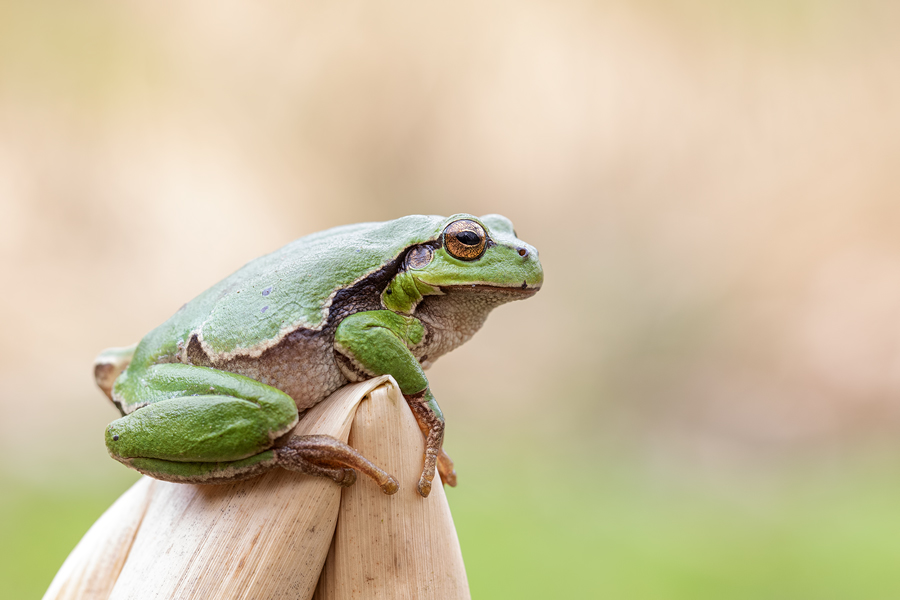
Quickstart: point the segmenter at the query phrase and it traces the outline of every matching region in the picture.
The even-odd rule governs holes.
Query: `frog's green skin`
[[[105,441],[112,457],[152,477],[179,482],[214,483],[250,477],[276,465],[327,476],[348,485],[354,475],[342,467],[359,467],[390,489],[386,475],[338,441],[289,436],[301,413],[347,383],[389,373],[396,379],[426,436],[425,466],[418,488],[423,497],[429,493],[436,462],[445,480],[453,480],[452,464],[442,452],[443,418],[423,372],[435,359],[470,339],[496,305],[530,296],[540,288],[543,276],[536,249],[517,238],[510,221],[501,215],[475,216],[461,214],[448,217],[414,215],[386,222],[349,225],[309,235],[247,265],[191,301],[134,347],[106,350],[94,366],[98,382],[125,415],[108,426]],[[452,249],[469,249],[443,234],[469,222],[481,225],[485,234],[483,254],[472,260],[456,259]]]

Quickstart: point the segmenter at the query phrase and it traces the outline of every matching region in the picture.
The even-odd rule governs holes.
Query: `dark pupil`
[[[479,236],[473,232],[469,231],[464,231],[456,234],[456,238],[462,243],[466,245],[473,246],[479,244]]]

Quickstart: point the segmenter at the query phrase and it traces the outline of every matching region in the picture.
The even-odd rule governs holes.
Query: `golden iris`
[[[443,244],[449,254],[458,259],[468,261],[478,259],[483,253],[486,246],[487,236],[482,226],[471,220],[463,219],[450,223],[443,232]]]

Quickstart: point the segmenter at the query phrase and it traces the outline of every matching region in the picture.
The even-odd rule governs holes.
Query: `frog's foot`
[[[417,488],[418,493],[424,498],[430,494],[439,456],[441,454],[444,431],[444,420],[434,408],[434,400],[427,389],[422,392],[404,396],[417,421],[420,428],[425,436],[425,446],[423,470]],[[449,465],[448,484],[451,480],[455,483],[455,473],[452,469],[452,461],[444,454]]]
[[[457,476],[452,459],[451,459],[442,448],[437,456],[437,469],[443,483],[452,487],[456,487],[457,483]]]
[[[276,464],[281,467],[311,475],[327,477],[344,487],[352,485],[356,480],[355,469],[372,478],[381,488],[385,494],[397,493],[399,486],[397,480],[364,457],[356,450],[331,436],[323,435],[307,435],[305,436],[293,436],[283,445],[273,448],[276,456]]]

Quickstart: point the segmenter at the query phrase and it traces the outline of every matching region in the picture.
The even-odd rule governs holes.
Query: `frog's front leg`
[[[385,374],[391,374],[398,384],[425,436],[424,466],[417,488],[420,495],[427,498],[431,489],[436,467],[440,465],[443,481],[455,485],[455,477],[452,462],[443,452],[444,419],[441,411],[429,388],[423,369],[409,349],[421,342],[424,336],[424,327],[418,319],[401,315],[386,309],[356,313],[344,319],[339,325],[335,334],[335,354],[342,369],[350,380],[359,380]]]
[[[112,396],[126,415],[107,426],[106,445],[113,458],[147,475],[163,480],[191,483],[222,483],[250,478],[277,466],[313,475],[326,476],[345,486],[355,482],[355,468],[375,479],[386,493],[393,493],[398,487],[394,479],[347,445],[329,436],[290,436],[298,420],[297,408],[290,396],[272,387],[243,376],[205,367],[174,363],[127,369],[116,382]]]

